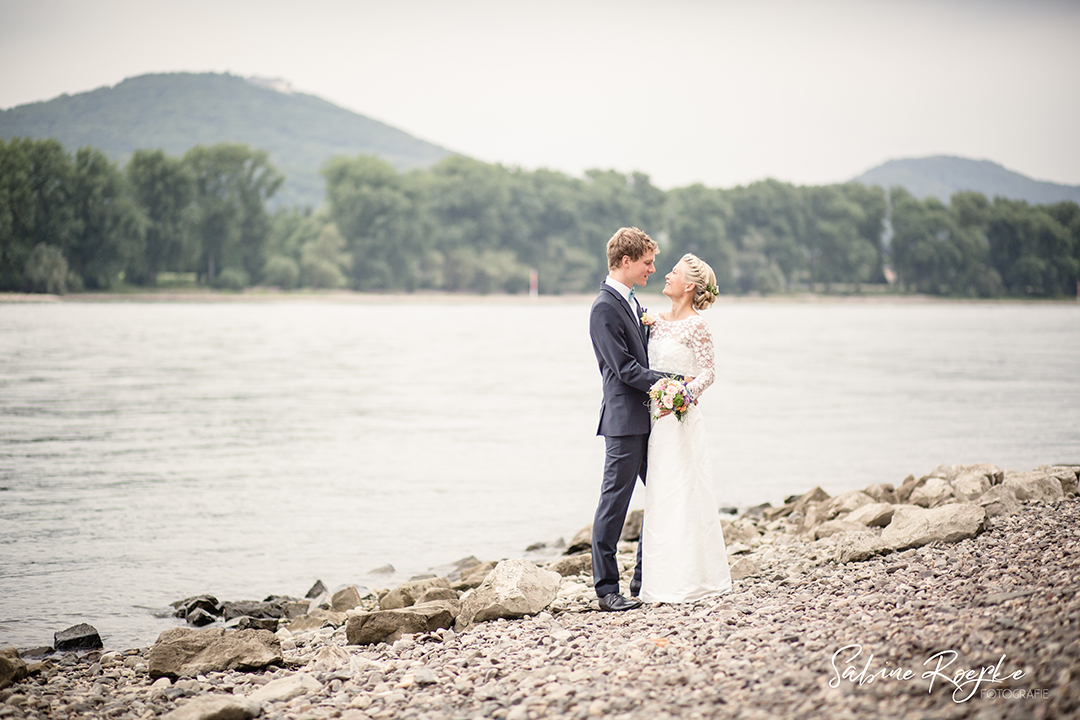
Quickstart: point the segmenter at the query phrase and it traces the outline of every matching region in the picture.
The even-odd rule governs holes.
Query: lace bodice
[[[668,321],[658,318],[650,330],[648,350],[650,368],[659,372],[690,376],[694,378],[688,385],[689,392],[696,398],[713,383],[715,375],[714,364],[714,350],[711,332],[704,319],[697,314],[677,321]]]

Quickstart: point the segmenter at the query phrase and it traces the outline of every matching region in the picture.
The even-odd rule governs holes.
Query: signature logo
[[[1023,669],[1002,675],[1006,655],[1002,654],[997,664],[974,668],[952,668],[959,655],[955,650],[940,651],[927,658],[921,666],[931,668],[921,672],[886,662],[875,669],[873,652],[869,654],[859,668],[858,663],[864,649],[858,643],[842,647],[833,654],[831,661],[833,676],[828,683],[831,688],[838,688],[844,680],[860,686],[882,680],[908,681],[916,678],[929,681],[927,691],[931,693],[936,685],[952,688],[952,700],[957,703],[966,702],[982,689],[998,685],[1008,680],[1019,680],[1025,676]]]

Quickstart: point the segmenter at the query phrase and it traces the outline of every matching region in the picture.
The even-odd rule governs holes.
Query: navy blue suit
[[[664,375],[648,368],[647,345],[647,328],[640,323],[641,309],[639,305],[632,310],[619,292],[605,283],[592,306],[590,314],[590,334],[603,381],[603,397],[597,434],[605,437],[606,457],[600,498],[593,523],[592,554],[594,585],[598,598],[619,591],[619,574],[615,555],[630,500],[638,477],[644,482],[646,477],[648,440],[651,427],[647,393],[652,384]],[[640,546],[631,592],[635,593],[641,582],[641,551]]]

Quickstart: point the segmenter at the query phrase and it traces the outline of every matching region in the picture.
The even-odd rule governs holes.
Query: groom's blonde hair
[[[623,256],[628,256],[632,262],[641,258],[647,252],[651,251],[655,253],[659,251],[658,245],[645,233],[636,227],[623,227],[618,230],[607,243],[607,255],[610,271],[619,267]]]

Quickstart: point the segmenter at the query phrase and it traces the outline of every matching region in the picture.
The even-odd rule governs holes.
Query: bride
[[[642,601],[671,603],[688,602],[728,592],[732,585],[718,510],[711,487],[711,472],[705,423],[695,403],[681,421],[673,414],[663,413],[654,420],[648,447],[649,473],[645,489],[645,507],[642,539]],[[651,324],[648,348],[650,368],[666,374],[693,377],[686,389],[696,400],[714,381],[714,350],[710,329],[698,312],[710,306],[716,299],[715,275],[709,265],[692,254],[686,254],[667,276],[663,292],[671,301],[670,312],[644,321]]]

